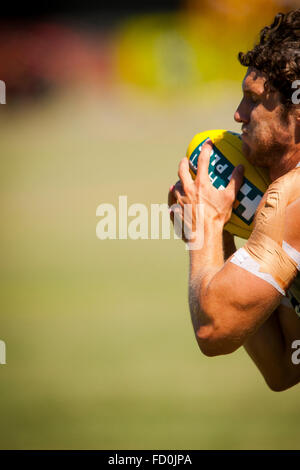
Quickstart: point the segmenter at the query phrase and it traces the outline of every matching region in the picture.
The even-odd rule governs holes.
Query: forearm
[[[280,376],[282,369],[282,363],[284,355],[284,340],[281,332],[276,310],[257,331],[251,336],[247,340],[244,345],[245,350],[258,368],[268,384],[270,388],[275,389],[277,384],[283,382]]]
[[[244,345],[246,351],[262,374],[270,388],[275,391],[279,391],[284,390],[299,382],[300,376],[300,366],[293,364],[291,359],[292,351],[291,346],[293,341],[298,338],[300,328],[298,318],[293,310],[280,305],[254,334],[249,337]]]
[[[224,266],[223,239],[223,226],[211,223],[206,225],[204,235],[204,240],[203,247],[199,250],[189,250],[190,259],[189,280],[189,304],[192,322],[196,336],[199,332],[200,327],[209,327],[213,324],[214,320],[208,305],[207,291],[210,283],[216,274]]]

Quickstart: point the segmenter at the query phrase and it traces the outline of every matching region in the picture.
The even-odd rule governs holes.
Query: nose
[[[239,123],[242,123],[247,124],[249,120],[249,114],[247,111],[244,101],[244,99],[243,98],[239,105],[234,114],[234,120]]]
[[[242,123],[243,122],[240,116],[239,109],[239,107],[238,107],[234,114],[234,120],[239,123]]]

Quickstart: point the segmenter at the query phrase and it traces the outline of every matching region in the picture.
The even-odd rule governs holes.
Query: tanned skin
[[[300,321],[294,310],[282,304],[283,296],[270,284],[247,271],[226,260],[236,249],[231,235],[224,231],[225,224],[229,221],[236,196],[243,180],[243,171],[237,167],[226,190],[220,191],[213,187],[208,176],[208,167],[212,145],[209,141],[203,147],[198,160],[198,169],[195,181],[190,177],[188,159],[184,158],[180,161],[178,174],[180,181],[169,190],[169,207],[176,202],[183,209],[186,203],[192,207],[192,226],[195,226],[197,205],[204,204],[204,235],[203,246],[198,239],[201,235],[196,232],[192,241],[202,247],[198,249],[189,250],[190,263],[189,282],[189,302],[191,317],[197,341],[202,352],[208,356],[212,356],[231,353],[243,345],[273,391],[284,390],[300,382],[300,365],[293,364],[291,360],[292,353],[291,344],[296,339],[300,339]],[[295,105],[285,117],[279,92],[265,88],[266,75],[253,68],[249,68],[243,82],[243,98],[234,115],[235,120],[242,124],[243,152],[251,163],[268,169],[271,181],[275,180],[295,167],[300,160],[300,107]],[[284,240],[300,252],[300,201],[296,201],[286,211]],[[184,221],[184,213],[181,209],[176,215]]]

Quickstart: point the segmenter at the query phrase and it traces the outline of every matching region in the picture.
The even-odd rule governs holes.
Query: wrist
[[[204,228],[203,241],[201,249],[189,249],[191,275],[197,275],[197,272],[201,271],[202,273],[212,271],[214,272],[224,265],[223,246],[223,225],[219,222],[206,220],[204,223]]]

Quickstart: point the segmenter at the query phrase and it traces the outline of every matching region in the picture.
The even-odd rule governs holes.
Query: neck
[[[287,153],[277,162],[275,166],[271,166],[269,169],[269,174],[271,182],[275,181],[278,178],[282,176],[290,171],[295,168],[300,161],[300,146],[295,147],[292,151]]]

